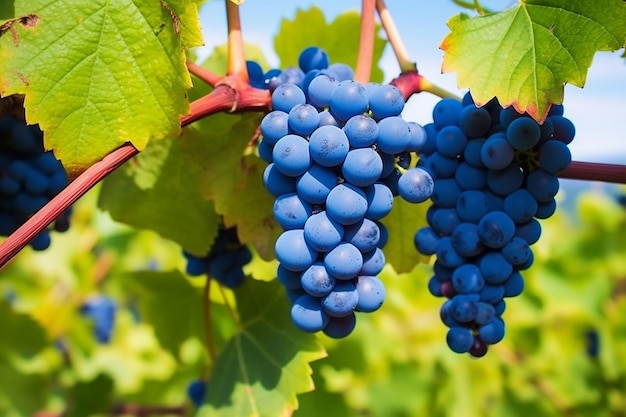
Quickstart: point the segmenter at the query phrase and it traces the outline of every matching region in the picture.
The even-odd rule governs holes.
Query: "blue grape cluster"
[[[11,234],[68,184],[68,177],[61,163],[55,158],[51,152],[45,152],[43,146],[43,134],[37,125],[28,125],[10,115],[0,117],[0,236],[7,236]],[[51,239],[47,229],[37,235],[30,243],[31,247],[36,250],[44,250],[49,246]],[[70,210],[55,220],[54,229],[58,231],[66,231],[69,227]]]
[[[187,396],[194,406],[196,408],[201,407],[204,403],[207,392],[208,387],[206,382],[200,379],[195,379],[190,382],[187,387]]]
[[[199,257],[185,250],[182,250],[187,262],[186,267],[186,272],[192,276],[199,276],[207,274],[222,284],[229,288],[233,289],[239,286],[244,282],[245,274],[242,268],[251,261],[252,255],[249,249],[246,245],[241,244],[238,238],[236,228],[220,228],[218,235],[209,252],[206,256]]]
[[[525,285],[520,272],[530,267],[534,259],[531,247],[540,237],[541,227],[538,220],[550,217],[556,209],[555,196],[559,188],[558,175],[568,167],[571,161],[571,154],[567,146],[572,141],[575,131],[573,124],[563,116],[563,106],[553,105],[544,124],[539,124],[526,114],[520,114],[512,107],[502,108],[495,99],[479,109],[468,93],[461,102],[451,99],[443,99],[433,109],[433,123],[425,125],[427,140],[420,153],[419,165],[434,177],[434,190],[431,197],[432,204],[427,213],[428,226],[418,230],[415,236],[415,246],[422,254],[435,255],[434,273],[427,286],[433,295],[447,298],[441,308],[441,320],[448,326],[447,343],[452,351],[479,357],[486,354],[488,345],[497,343],[504,337],[505,327],[502,315],[506,306],[504,298],[520,295]]]
[[[93,330],[95,339],[102,344],[108,344],[110,341],[115,322],[116,311],[117,309],[115,302],[109,297],[100,295],[86,300],[81,307],[80,312],[91,320],[93,324]]]
[[[377,276],[386,262],[382,249],[387,239],[385,226],[379,222],[392,208],[395,195],[399,194],[415,202],[426,201],[432,191],[433,182],[428,173],[420,168],[412,168],[402,176],[396,165],[409,151],[418,151],[426,140],[425,130],[419,124],[407,122],[400,117],[405,102],[401,92],[394,86],[373,84],[363,85],[352,80],[352,70],[345,64],[330,65],[326,53],[318,47],[303,50],[299,60],[300,71],[304,75],[300,81],[281,83],[272,92],[273,111],[264,116],[260,127],[262,139],[259,145],[259,155],[269,163],[262,178],[267,189],[276,199],[273,210],[275,218],[284,231],[274,245],[279,263],[277,277],[284,286],[292,302],[291,317],[296,326],[306,332],[322,331],[330,337],[341,338],[351,333],[356,323],[355,312],[373,312],[382,305],[385,295],[384,285]]]

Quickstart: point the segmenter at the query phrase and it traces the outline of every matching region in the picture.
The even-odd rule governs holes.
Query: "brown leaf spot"
[[[14,45],[17,47],[19,43],[19,36],[17,31],[14,25],[18,24],[27,29],[31,29],[35,27],[41,20],[39,16],[35,14],[29,14],[27,15],[8,20],[0,25],[0,37],[4,35],[5,33],[10,31],[12,35]]]

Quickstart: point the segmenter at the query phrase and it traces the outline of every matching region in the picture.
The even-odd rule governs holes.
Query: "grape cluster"
[[[96,296],[85,301],[81,307],[80,312],[87,317],[93,322],[93,330],[95,339],[102,344],[108,344],[110,341],[115,322],[116,311],[117,309],[115,302],[110,298],[106,296]]]
[[[263,175],[265,187],[275,197],[274,216],[284,231],[274,245],[279,264],[277,277],[285,287],[292,302],[291,318],[297,327],[308,332],[322,331],[330,337],[342,338],[352,331],[356,322],[355,312],[373,312],[382,305],[385,295],[384,285],[377,276],[386,262],[382,249],[386,241],[386,228],[379,222],[392,208],[394,197],[398,193],[414,202],[426,201],[432,191],[432,179],[424,169],[414,168],[401,175],[396,165],[411,151],[418,151],[426,140],[424,129],[419,124],[407,122],[399,116],[404,106],[404,99],[400,91],[392,85],[361,84],[352,80],[353,70],[345,64],[329,64],[328,55],[318,47],[304,49],[299,60],[300,72],[305,75],[300,82],[279,84],[272,92],[273,111],[264,116],[260,127],[262,139],[259,145],[259,155],[269,163]]]
[[[195,255],[185,250],[182,250],[187,262],[186,267],[186,272],[192,276],[199,276],[207,274],[222,284],[229,288],[233,289],[241,285],[245,279],[245,275],[242,268],[252,260],[252,254],[246,245],[241,244],[238,238],[236,228],[220,228],[218,235],[208,254],[201,257]]]
[[[45,152],[43,146],[43,134],[37,125],[28,125],[10,115],[0,117],[0,236],[7,236],[12,233],[67,185],[68,177],[61,163],[55,158],[51,152]],[[49,230],[44,230],[29,243],[34,250],[45,250],[50,244],[50,237]],[[69,227],[69,210],[55,221],[54,227],[55,231],[66,231]]]
[[[194,406],[196,408],[201,407],[204,403],[207,392],[207,383],[200,379],[194,379],[188,384],[187,389],[187,396]]]
[[[488,345],[497,343],[505,336],[505,326],[502,317],[506,305],[504,298],[517,296],[523,291],[524,281],[520,272],[530,267],[534,258],[531,246],[540,238],[541,228],[538,220],[550,217],[556,209],[555,196],[559,188],[558,175],[568,167],[571,161],[571,154],[567,146],[574,138],[574,125],[563,116],[563,106],[553,105],[544,124],[539,124],[527,114],[520,114],[512,107],[502,108],[495,99],[479,109],[468,93],[461,102],[451,99],[443,99],[433,109],[433,123],[425,125],[427,140],[420,153],[420,166],[429,172],[434,179],[434,190],[431,197],[432,204],[427,213],[428,226],[418,230],[415,236],[415,246],[421,254],[436,255],[434,273],[427,286],[433,295],[447,298],[441,308],[441,320],[449,327],[446,340],[451,350],[479,357],[486,353]]]

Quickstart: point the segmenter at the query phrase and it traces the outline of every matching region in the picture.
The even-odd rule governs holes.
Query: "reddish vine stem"
[[[224,78],[206,69],[201,66],[190,61],[187,61],[186,65],[190,73],[209,85],[214,87],[216,85]]]
[[[239,6],[230,0],[225,0],[226,4],[227,21],[228,29],[228,58],[227,75],[239,75],[247,83],[249,79],[246,65],[245,50],[239,11]]]
[[[626,184],[626,166],[622,165],[612,164],[596,163],[576,161],[572,161],[568,169],[558,176],[562,178],[615,183],[622,184]]]
[[[375,32],[376,23],[375,20],[375,14],[376,0],[362,0],[360,36],[358,56],[354,78],[354,80],[363,84],[369,82],[371,74],[371,70],[373,59]]]

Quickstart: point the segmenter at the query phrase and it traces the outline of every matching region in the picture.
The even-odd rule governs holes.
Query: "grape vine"
[[[518,415],[549,410],[548,415],[583,415],[596,406],[619,416],[621,372],[608,372],[605,363],[621,365],[619,350],[623,304],[623,209],[601,200],[580,198],[580,230],[556,239],[571,209],[560,200],[561,178],[626,184],[626,165],[572,161],[569,145],[576,130],[564,113],[564,84],[582,86],[595,52],[621,49],[626,38],[626,10],[620,0],[604,0],[592,5],[547,0],[524,2],[501,11],[477,2],[451,1],[468,13],[448,20],[449,33],[441,41],[443,72],[455,72],[462,91],[448,91],[420,70],[408,51],[425,27],[404,34],[384,0],[362,0],[360,12],[347,12],[328,23],[321,9],[297,10],[293,18],[282,20],[273,45],[281,64],[270,65],[246,30],[243,1],[225,0],[227,38],[203,62],[191,49],[202,44],[201,1],[150,1],[106,7],[53,1],[42,9],[25,0],[0,5],[0,271],[0,329],[8,335],[0,344],[0,414],[9,416],[156,415],[234,416],[317,415],[332,409],[343,415],[419,415],[431,411],[446,415]],[[407,103],[426,95],[438,97],[430,122],[413,122]],[[385,45],[390,46],[398,66],[397,77],[385,82],[379,66]],[[412,399],[400,387],[429,386]],[[478,384],[470,375],[488,375],[493,384]],[[480,395],[496,408],[480,410]],[[475,399],[452,404],[443,397]],[[576,142],[592,140],[577,134]]]

